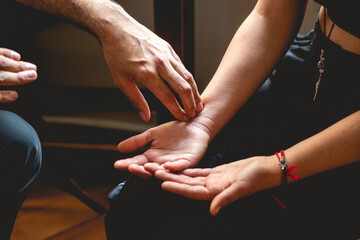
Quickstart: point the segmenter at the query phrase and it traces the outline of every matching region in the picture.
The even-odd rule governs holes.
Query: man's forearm
[[[116,28],[117,31],[127,28],[126,26],[134,23],[138,24],[120,5],[110,0],[37,0],[16,0],[16,1],[35,8],[42,11],[55,15],[63,17],[75,23],[80,25],[95,34],[100,40],[104,40]],[[121,26],[118,24],[124,24]]]
[[[138,82],[142,84],[152,92],[169,110],[178,120],[187,121],[195,116],[197,112],[201,111],[203,107],[197,87],[192,75],[188,72],[178,56],[169,44],[133,18],[118,4],[114,1],[110,0],[15,0],[19,2],[49,13],[61,16],[87,29],[95,35],[101,43],[105,60],[111,73],[116,87],[120,88],[139,112],[142,119],[148,121],[151,117],[149,106],[137,85]],[[183,108],[179,103],[172,91],[178,94],[183,104]]]

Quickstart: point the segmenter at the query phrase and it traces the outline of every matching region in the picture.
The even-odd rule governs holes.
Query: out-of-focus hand
[[[210,213],[215,216],[221,209],[236,200],[254,193],[261,190],[272,187],[269,180],[270,174],[269,169],[273,169],[272,165],[270,168],[265,157],[254,157],[223,165],[210,169],[206,169],[187,169],[181,172],[177,173],[161,170],[156,171],[155,176],[163,181],[162,188],[168,191],[190,198],[200,200],[212,200],[210,208]],[[269,164],[274,165],[276,170],[278,168],[276,160],[275,160]],[[279,176],[281,175],[279,171]]]
[[[203,156],[204,155],[210,141],[210,135],[202,125],[195,121],[189,122],[185,122],[173,121],[148,130],[138,135],[132,137],[118,144],[118,149],[122,152],[132,152],[151,143],[150,148],[142,154],[136,156],[128,159],[118,160],[114,166],[118,169],[127,170],[139,176],[144,178],[152,176],[155,171],[159,169],[166,169],[172,171],[179,171],[187,168],[196,166]]]
[[[21,55],[14,51],[4,48],[0,48],[0,86],[4,86],[19,85],[28,83],[34,81],[37,77],[36,66],[31,63],[20,61]],[[17,91],[8,90],[4,90],[0,92],[0,102],[8,102],[15,101],[18,97]]]
[[[175,118],[181,121],[187,121],[192,118],[203,109],[201,99],[196,84],[192,75],[184,66],[180,59],[168,43],[140,24],[132,22],[127,25],[121,27],[119,31],[113,33],[112,36],[107,35],[101,40],[106,61],[111,72],[116,86],[120,88],[132,103],[138,110],[143,120],[147,121],[151,118],[149,107],[144,97],[136,84],[137,81],[147,88],[165,105]],[[176,99],[171,89],[178,94],[184,107],[184,110]]]

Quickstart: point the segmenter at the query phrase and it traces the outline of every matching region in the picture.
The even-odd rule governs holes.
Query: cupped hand
[[[224,207],[240,198],[250,195],[258,191],[271,187],[270,175],[271,176],[269,169],[273,167],[269,165],[266,157],[254,157],[223,165],[210,169],[211,168],[203,169],[187,169],[178,173],[174,173],[163,170],[157,170],[155,176],[163,181],[162,188],[168,191],[190,198],[200,200],[212,200],[210,208],[210,214],[215,215]],[[271,161],[270,165],[275,165]]]
[[[128,27],[124,28],[121,33],[114,34],[115,38],[108,37],[102,41],[104,55],[116,86],[120,88],[132,103],[138,110],[143,120],[148,121],[150,118],[150,110],[147,102],[138,87],[136,83],[140,83],[151,91],[168,109],[176,119],[183,121],[187,121],[192,118],[203,109],[201,99],[196,84],[192,75],[184,66],[179,57],[168,43],[140,24],[133,24]],[[184,107],[182,109],[171,89],[178,94]]]
[[[195,121],[189,122],[185,122],[173,121],[148,130],[119,143],[118,148],[120,152],[133,152],[149,144],[151,145],[148,150],[141,154],[128,159],[118,160],[114,166],[118,169],[127,170],[139,176],[144,178],[152,176],[155,171],[159,169],[166,169],[172,171],[177,171],[196,166],[205,153],[210,141],[210,135],[207,131],[206,127]]]
[[[0,48],[0,86],[4,86],[19,85],[28,83],[34,81],[37,77],[36,66],[31,63],[20,61],[20,54],[12,50],[4,48]],[[18,97],[17,91],[8,90],[4,90],[0,92],[0,102],[8,102],[15,101]]]

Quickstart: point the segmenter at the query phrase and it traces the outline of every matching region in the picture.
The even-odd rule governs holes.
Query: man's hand
[[[192,75],[187,71],[179,58],[169,44],[160,38],[133,18],[118,4],[114,1],[108,0],[15,0],[55,15],[59,15],[81,25],[95,34],[100,41],[103,48],[104,55],[110,71],[112,75],[116,86],[120,88],[138,110],[143,120],[147,121],[151,118],[149,107],[141,92],[136,84],[137,82],[142,84],[147,88],[166,106],[176,119],[183,121],[187,121],[195,116],[197,112],[201,111],[203,107],[197,87]],[[171,90],[177,93],[181,100],[184,109],[180,106]]]
[[[191,122],[183,122],[175,121],[164,124],[148,130],[140,134],[119,143],[118,148],[120,152],[132,152],[141,148],[149,144],[151,144],[150,148],[142,154],[136,156],[128,159],[118,160],[115,164],[115,168],[123,170],[128,170],[136,175],[144,178],[152,176],[154,171],[161,169],[166,169],[172,171],[179,171],[187,168],[196,166],[203,156],[204,155],[210,141],[210,134],[198,123],[193,121]]]
[[[168,43],[140,24],[131,19],[129,15],[127,19],[118,18],[123,22],[119,23],[120,27],[111,26],[110,31],[101,38],[104,54],[115,83],[125,94],[136,108],[138,109],[143,120],[148,121],[150,118],[150,111],[147,103],[135,82],[140,83],[150,90],[169,110],[175,118],[181,121],[187,121],[195,117],[196,113],[201,111],[203,108],[199,93],[193,77],[186,69],[180,59]],[[184,109],[180,106],[171,89],[178,94],[182,102]]]
[[[34,81],[37,77],[36,66],[31,63],[20,61],[21,56],[18,53],[8,49],[0,48],[0,86],[4,86],[19,85],[28,83]],[[17,91],[7,91],[3,90],[5,91],[0,91],[0,102],[8,102],[15,101],[18,97]]]

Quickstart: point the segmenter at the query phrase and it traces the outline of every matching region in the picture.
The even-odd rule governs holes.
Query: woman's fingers
[[[193,168],[191,169],[186,169],[180,172],[182,174],[191,177],[207,177],[210,173],[212,169],[210,168]]]
[[[145,170],[144,166],[135,164],[131,164],[128,169],[129,171],[130,172],[137,176],[141,178],[147,178],[152,177],[152,173],[147,171],[148,170]]]
[[[148,159],[143,155],[138,155],[131,158],[130,158],[119,160],[114,163],[114,167],[117,169],[122,170],[128,170],[129,166],[132,164],[143,165],[148,162]]]
[[[171,182],[175,182],[183,184],[185,184],[193,186],[205,186],[205,177],[197,177],[195,178],[180,174],[176,174],[162,170],[159,170],[155,172],[155,177],[156,177],[164,181]]]
[[[169,161],[163,164],[164,168],[171,171],[180,171],[190,167],[193,167],[190,161],[189,160],[181,159],[180,160],[172,161],[174,162]]]
[[[194,186],[175,182],[169,182],[167,181],[162,183],[162,187],[163,189],[173,193],[177,194],[190,198],[198,200],[210,200],[212,197],[208,189],[204,186],[200,186],[198,185]]]
[[[146,171],[154,173],[159,170],[163,170],[164,169],[163,166],[158,163],[152,162],[144,164],[144,168]]]

